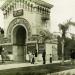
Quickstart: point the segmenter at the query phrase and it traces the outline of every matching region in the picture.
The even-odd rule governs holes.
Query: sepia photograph
[[[75,75],[75,0],[0,0],[0,75]]]

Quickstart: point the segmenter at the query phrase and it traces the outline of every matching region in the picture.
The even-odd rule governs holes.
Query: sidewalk
[[[42,63],[44,62],[38,62],[34,64],[28,63],[18,63],[6,64],[8,63],[2,64],[0,66],[0,70],[10,69],[17,68],[26,67],[33,66],[37,66],[44,65]],[[60,61],[53,61],[51,64],[55,64],[62,62]],[[48,60],[46,63],[46,64],[50,64],[49,62]],[[68,60],[64,62],[69,62],[69,60]]]

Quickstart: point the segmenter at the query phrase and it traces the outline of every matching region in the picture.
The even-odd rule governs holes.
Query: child
[[[50,63],[52,63],[52,54],[50,54]]]

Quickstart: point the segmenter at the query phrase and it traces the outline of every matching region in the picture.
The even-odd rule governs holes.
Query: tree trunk
[[[64,38],[61,43],[62,45],[62,62],[61,62],[63,66],[64,62]]]

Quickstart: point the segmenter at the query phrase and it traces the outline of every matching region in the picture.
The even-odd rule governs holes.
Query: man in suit
[[[46,62],[46,58],[45,60],[46,54],[45,49],[42,54],[43,62],[44,65]]]

